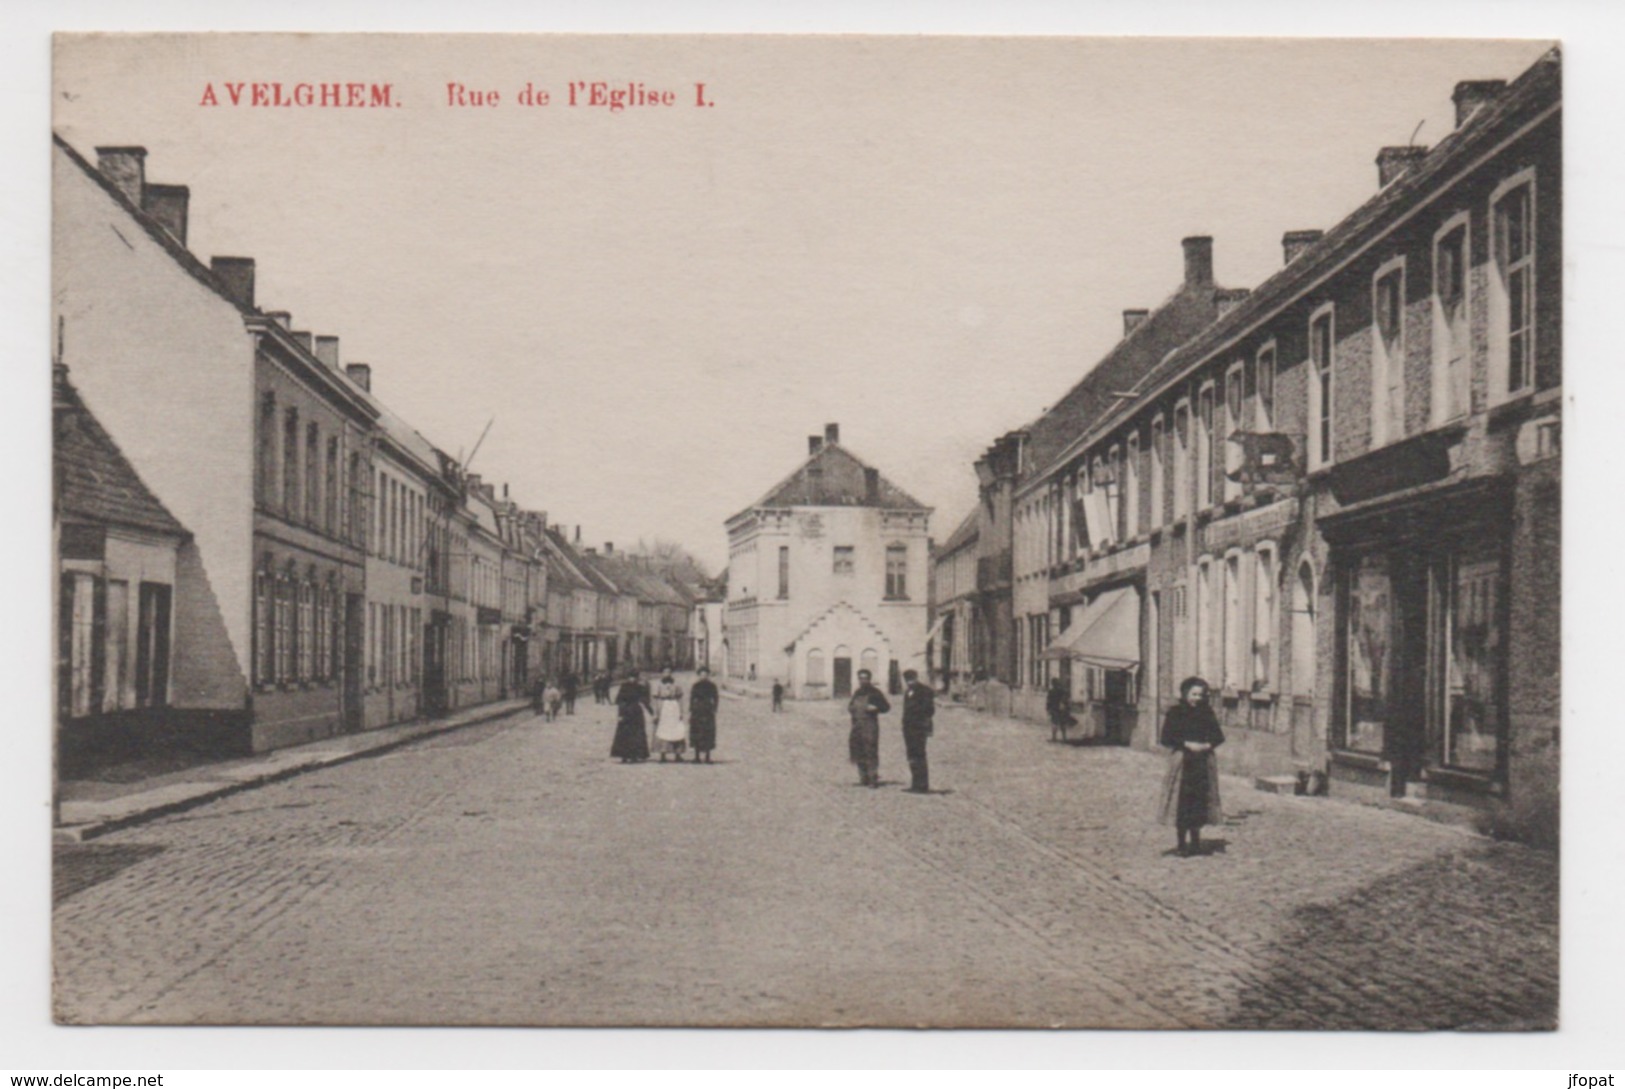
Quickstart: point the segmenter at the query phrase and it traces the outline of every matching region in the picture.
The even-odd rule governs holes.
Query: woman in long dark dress
[[[1216,758],[1213,750],[1225,740],[1217,718],[1208,702],[1209,685],[1199,677],[1189,677],[1180,686],[1180,702],[1169,708],[1162,725],[1159,742],[1172,751],[1169,771],[1163,786],[1160,813],[1161,822],[1175,824],[1178,839],[1177,852],[1182,857],[1201,853],[1200,829],[1203,825],[1216,823],[1222,819]]]
[[[618,712],[617,726],[610,755],[624,763],[646,761],[650,756],[645,714],[652,714],[648,691],[638,680],[636,673],[629,673],[617,692],[615,700]]]
[[[709,669],[702,665],[698,669],[698,679],[690,689],[688,710],[689,718],[690,740],[694,748],[696,762],[711,763],[711,755],[716,743],[716,716],[719,703],[719,692],[714,682],[709,679]]]

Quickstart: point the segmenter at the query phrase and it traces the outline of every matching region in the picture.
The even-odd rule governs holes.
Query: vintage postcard
[[[1534,1031],[1557,1027],[1563,364],[1563,52],[1553,40],[65,33],[55,37],[50,149],[54,620],[53,1015],[65,1025],[642,1026]]]

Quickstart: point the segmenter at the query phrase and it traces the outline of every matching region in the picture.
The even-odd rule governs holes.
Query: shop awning
[[[1140,605],[1138,593],[1131,587],[1121,587],[1101,594],[1090,603],[1083,615],[1059,636],[1040,656],[1046,659],[1073,659],[1104,669],[1134,669],[1140,665]]]

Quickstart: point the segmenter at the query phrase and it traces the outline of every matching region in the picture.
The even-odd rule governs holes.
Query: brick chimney
[[[1143,309],[1124,309],[1123,314],[1123,333],[1125,337],[1146,320],[1149,315],[1149,310]]]
[[[1383,147],[1375,160],[1379,171],[1379,188],[1384,188],[1408,172],[1428,154],[1428,148],[1424,146],[1407,146],[1403,147]]]
[[[864,471],[865,493],[865,501],[871,503],[878,502],[880,497],[879,476],[878,468],[865,467]]]
[[[344,372],[353,383],[365,391],[371,393],[371,368],[369,364],[361,362],[356,362],[345,365]]]
[[[610,556],[614,554],[614,549],[613,542],[605,542],[604,547],[604,553],[606,556]]]
[[[809,456],[815,455],[821,450],[823,443],[822,437],[818,435],[812,435],[808,437],[808,452]]]
[[[1284,264],[1289,264],[1322,237],[1324,233],[1321,229],[1302,229],[1285,232],[1282,237]]]
[[[339,370],[339,340],[338,336],[318,335],[315,339],[315,353],[318,359],[325,365],[335,370]]]
[[[314,339],[313,334],[309,331],[294,330],[291,334],[294,339],[308,352],[314,353]]]
[[[1479,109],[1490,104],[1505,90],[1507,83],[1503,80],[1458,81],[1452,96],[1456,108],[1455,125],[1458,129]]]
[[[131,204],[138,208],[143,208],[143,192],[145,188],[145,175],[144,162],[147,152],[143,146],[108,146],[96,148],[99,172],[112,183]]]
[[[1182,240],[1184,256],[1184,283],[1188,286],[1204,286],[1213,283],[1212,249],[1213,241],[1210,236],[1192,236]]]
[[[255,261],[250,257],[215,256],[210,259],[210,269],[222,285],[230,298],[244,308],[252,309],[254,305]]]
[[[839,442],[839,427],[838,423],[826,423],[824,430],[824,440],[827,445],[837,445]]]
[[[146,184],[140,202],[142,209],[184,247],[186,243],[189,205],[189,188],[183,185]]]

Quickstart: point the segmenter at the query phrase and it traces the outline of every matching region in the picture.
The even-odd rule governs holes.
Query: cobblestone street
[[[895,713],[884,720],[881,791],[857,787],[838,705],[796,705],[774,716],[762,701],[724,700],[716,765],[622,765],[608,759],[614,709],[590,703],[552,725],[526,714],[462,729],[383,754],[303,775],[84,844],[57,847],[56,1016],[76,1023],[969,1025],[1155,1028],[1547,1028],[1557,1007],[1557,859],[1396,812],[1257,792],[1241,779],[1225,779],[1227,823],[1209,830],[1210,855],[1184,860],[1171,853],[1173,833],[1151,820],[1161,761],[1129,750],[1051,745],[1043,728],[946,707],[931,748],[934,796],[910,796]]]

